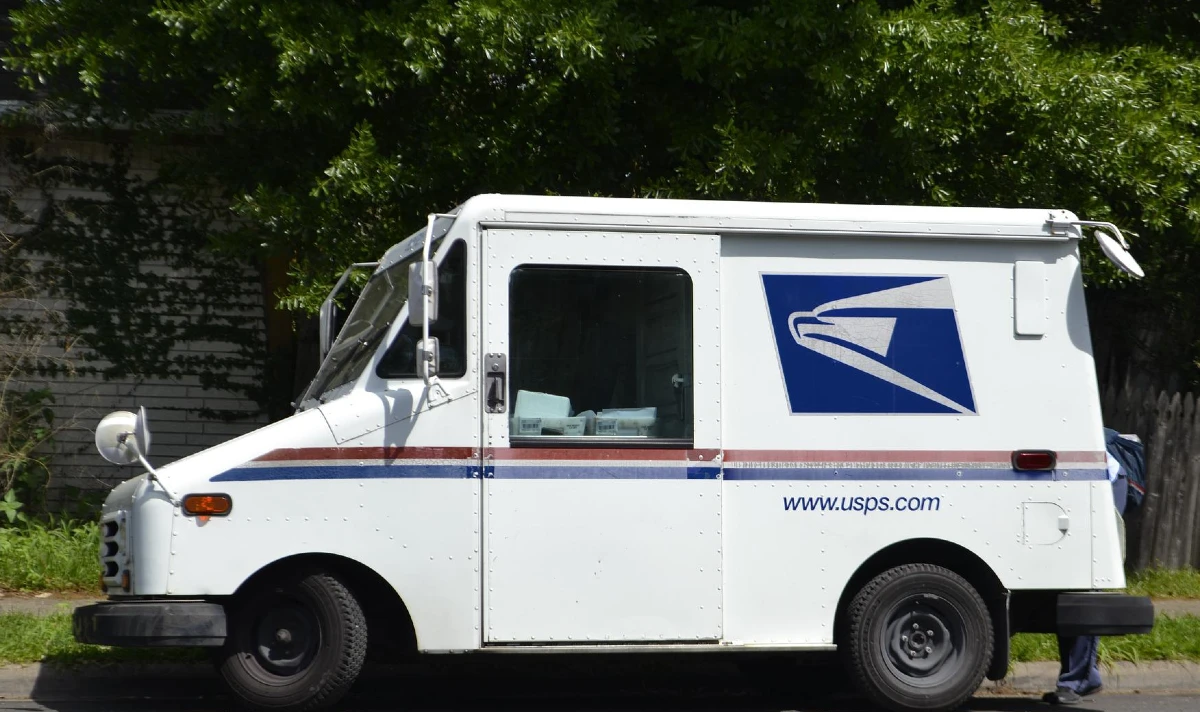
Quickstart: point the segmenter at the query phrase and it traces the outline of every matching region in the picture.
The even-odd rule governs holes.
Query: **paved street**
[[[446,659],[441,664],[375,669],[361,679],[341,709],[347,712],[393,710],[412,712],[857,712],[871,709],[862,699],[848,692],[849,686],[839,667],[823,664],[775,667],[758,664],[751,670],[732,661],[709,661],[690,656],[652,661],[641,659],[534,658],[515,656],[501,660]],[[116,685],[94,695],[48,684],[33,689],[32,700],[0,699],[0,712],[225,712],[233,707],[217,677],[208,675],[167,679],[144,679],[141,686]],[[1182,696],[1114,693],[1100,696],[1074,709],[1084,712],[1191,712],[1200,709],[1200,696]],[[985,693],[968,704],[969,712],[1048,712],[1053,709],[1035,696],[997,696]]]
[[[850,685],[841,667],[827,658],[814,658],[805,665],[774,656],[763,657],[698,655],[659,656],[447,656],[412,664],[368,667],[341,709],[347,712],[402,709],[408,712],[617,712],[857,712],[871,709],[849,690]],[[223,712],[233,708],[218,677],[206,666],[167,666],[154,672],[132,667],[123,671],[137,673],[123,678],[120,666],[75,669],[40,666],[34,686],[0,685],[0,712]],[[1086,712],[1180,712],[1200,710],[1200,695],[1138,694],[1112,692],[1074,708]],[[987,691],[967,705],[970,712],[1048,712],[1053,708],[1041,702],[1038,695],[999,696]],[[1120,684],[1120,671],[1110,670],[1109,683]],[[1186,687],[1161,689],[1197,689],[1191,678],[1185,678]]]
[[[392,710],[402,709],[408,712],[427,710],[463,712],[482,712],[494,710],[533,712],[566,712],[572,710],[585,710],[589,712],[659,712],[667,710],[742,712],[865,712],[871,708],[858,701],[848,700],[811,705],[779,706],[751,700],[716,699],[703,700],[633,699],[617,704],[580,698],[573,700],[536,701],[474,702],[469,705],[444,705],[411,707],[401,703],[372,700],[343,707],[344,712]],[[120,701],[26,701],[0,700],[0,712],[228,712],[230,703],[221,697],[209,700],[175,700],[163,699]],[[1078,707],[1066,708],[1083,712],[1191,712],[1200,708],[1200,696],[1106,695]],[[1033,698],[989,698],[974,700],[967,708],[971,712],[1049,712],[1052,708]]]

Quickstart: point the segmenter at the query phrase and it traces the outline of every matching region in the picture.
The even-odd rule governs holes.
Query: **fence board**
[[[1128,515],[1127,565],[1132,571],[1155,565],[1173,568],[1186,567],[1200,568],[1200,396],[1153,390],[1144,379],[1128,380],[1120,384],[1110,383],[1100,397],[1106,425],[1124,433],[1136,433],[1146,445],[1147,492],[1142,508]]]
[[[1196,553],[1193,544],[1197,523],[1197,508],[1200,503],[1200,487],[1190,468],[1192,455],[1200,444],[1200,440],[1193,426],[1195,414],[1195,397],[1189,392],[1183,399],[1183,412],[1180,424],[1182,435],[1175,457],[1184,485],[1184,515],[1179,524],[1179,529],[1175,535],[1179,543],[1178,565],[1185,566],[1195,560]]]
[[[1142,535],[1139,561],[1144,562],[1154,561],[1159,554],[1156,550],[1156,545],[1161,528],[1160,519],[1164,526],[1169,520],[1169,499],[1164,493],[1169,491],[1167,484],[1169,479],[1162,470],[1163,453],[1166,449],[1158,445],[1165,443],[1169,414],[1165,413],[1167,404],[1165,392],[1156,400],[1151,393],[1146,393],[1143,406],[1144,410],[1159,414],[1157,421],[1147,435],[1141,435],[1156,445],[1147,452],[1147,470],[1157,473],[1150,486],[1144,503],[1146,511],[1142,525]]]
[[[1188,429],[1180,426],[1186,421],[1190,422],[1191,418],[1185,416],[1182,400],[1177,392],[1170,401],[1170,416],[1168,422],[1169,434],[1163,458],[1164,469],[1172,475],[1171,481],[1163,483],[1169,488],[1168,494],[1171,505],[1171,517],[1166,528],[1162,530],[1162,559],[1167,566],[1176,568],[1184,565],[1182,543],[1189,499],[1189,488],[1185,471],[1181,464],[1181,455],[1185,448]]]
[[[1174,449],[1175,426],[1178,414],[1164,391],[1157,400],[1158,418],[1151,438],[1159,445],[1150,455],[1148,466],[1160,473],[1159,502],[1159,522],[1152,533],[1152,544],[1149,559],[1167,564],[1168,558],[1168,542],[1173,526],[1178,490],[1177,482],[1178,472],[1169,467],[1169,455]]]

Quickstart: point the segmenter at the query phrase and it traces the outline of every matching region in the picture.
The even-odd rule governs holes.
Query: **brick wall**
[[[110,465],[96,454],[93,442],[95,425],[103,415],[114,410],[146,407],[152,435],[151,462],[161,465],[257,428],[268,421],[258,404],[237,391],[203,387],[202,368],[168,377],[142,377],[135,374],[105,378],[101,374],[110,364],[103,360],[90,360],[86,338],[61,349],[52,335],[41,348],[42,355],[76,367],[74,373],[27,379],[28,387],[48,387],[54,395],[53,407],[60,430],[53,441],[48,502],[51,507],[64,507],[79,497],[76,491],[106,488],[138,472],[135,468]],[[142,260],[139,271],[168,276],[186,298],[169,313],[156,314],[155,318],[179,321],[216,318],[265,340],[263,276],[258,265],[233,266],[240,271],[242,288],[217,300],[196,291],[202,271],[171,269],[165,260]],[[111,311],[139,308],[143,305],[117,303],[75,304],[40,293],[35,300],[9,300],[1,306],[8,314],[44,320],[49,334],[61,333],[62,328],[50,325],[46,314],[61,313],[69,307]],[[20,192],[14,196],[26,215],[36,215],[47,199],[36,190],[22,189],[7,165],[0,165],[0,190]],[[236,344],[199,340],[175,340],[167,356],[225,354],[242,347]],[[58,141],[45,150],[83,160],[105,160],[107,147],[84,141]],[[157,158],[155,149],[139,148],[132,155],[130,172],[150,179],[156,172]],[[263,364],[254,363],[239,370],[225,371],[233,384],[255,384],[263,379]],[[52,198],[59,201],[71,196],[103,200],[105,195],[68,186],[53,190]],[[35,278],[53,258],[45,254],[25,253],[26,263]],[[0,224],[0,232],[20,232],[20,225]],[[206,411],[221,411],[222,417],[206,416]]]

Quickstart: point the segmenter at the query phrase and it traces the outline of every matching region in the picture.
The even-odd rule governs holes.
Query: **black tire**
[[[891,710],[903,711],[916,710],[943,712],[958,708],[977,690],[990,663],[993,649],[993,626],[986,604],[972,585],[951,570],[928,564],[911,564],[890,569],[871,580],[853,597],[847,612],[848,631],[846,638],[848,668],[857,685],[875,704]]]
[[[348,588],[337,577],[321,572],[308,572],[283,577],[276,581],[251,590],[231,607],[227,639],[218,668],[235,696],[249,709],[279,712],[307,712],[331,707],[345,694],[361,671],[367,650],[367,627],[362,609]]]

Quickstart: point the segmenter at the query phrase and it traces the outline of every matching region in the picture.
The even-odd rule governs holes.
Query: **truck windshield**
[[[421,251],[417,250],[409,256],[372,276],[364,288],[321,367],[302,400],[302,407],[311,401],[353,381],[359,376],[398,316],[407,300],[407,286],[408,266],[421,259]]]

